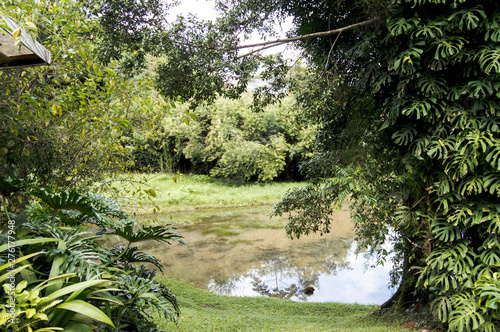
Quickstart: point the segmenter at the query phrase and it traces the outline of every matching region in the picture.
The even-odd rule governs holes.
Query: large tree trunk
[[[397,291],[393,295],[392,297],[380,306],[380,310],[391,308],[398,311],[417,301],[424,304],[428,302],[428,292],[416,287],[418,278],[414,271],[410,270],[412,266],[409,261],[410,254],[415,254],[413,245],[408,240],[405,244],[405,249],[403,261],[402,274],[401,281]]]

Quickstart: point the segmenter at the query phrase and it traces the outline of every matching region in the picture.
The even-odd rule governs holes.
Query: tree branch
[[[234,48],[223,48],[219,50],[224,51],[247,48],[262,46],[267,46],[266,48],[277,46],[286,43],[313,38],[327,36],[340,33],[344,31],[350,30],[358,27],[368,25],[381,20],[377,17],[366,21],[360,22],[344,27],[337,29],[326,31],[313,33],[295,37],[282,39],[278,39],[270,41],[263,42],[238,46]]]
[[[239,59],[248,56],[252,54],[260,52],[266,49],[278,46],[283,44],[285,43],[276,43],[272,45],[268,45],[249,52],[239,56],[236,58]]]

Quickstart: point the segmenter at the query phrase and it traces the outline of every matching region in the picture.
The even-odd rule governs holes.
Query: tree
[[[16,1],[1,1],[2,6],[1,13],[10,16],[35,35],[53,55],[53,65],[45,67],[6,70],[0,72],[0,145],[0,173],[7,176],[33,180],[40,185],[56,188],[87,187],[94,182],[117,172],[125,170],[135,163],[130,152],[124,148],[119,140],[120,135],[134,124],[129,119],[142,112],[146,114],[153,105],[145,105],[143,91],[151,83],[143,77],[128,81],[129,71],[125,72],[126,60],[113,58],[100,49],[113,50],[115,56],[126,54],[127,48],[120,53],[116,49],[118,45],[100,44],[105,40],[98,18],[89,14],[89,8],[95,9],[94,3],[62,0],[50,3],[35,1],[26,1],[21,4]],[[136,15],[149,15],[147,10]],[[98,60],[106,57],[106,63]],[[161,107],[169,107],[164,102]]]
[[[319,137],[323,152],[302,167],[311,179],[311,185],[288,195],[276,209],[276,213],[295,210],[287,229],[290,235],[299,236],[312,231],[329,232],[329,215],[334,205],[351,198],[357,235],[383,259],[387,255],[379,245],[394,231],[398,263],[394,283],[401,285],[393,300],[399,308],[410,302],[430,303],[436,317],[453,330],[493,330],[498,326],[500,293],[498,275],[500,208],[498,202],[500,184],[499,103],[500,93],[499,6],[496,0],[469,0],[301,1],[220,1],[217,6],[228,14],[213,22],[199,22],[193,18],[181,18],[173,24],[160,29],[162,22],[139,21],[131,25],[131,31],[140,30],[127,49],[128,60],[136,54],[151,53],[165,58],[158,68],[157,87],[164,96],[178,96],[197,105],[203,100],[212,101],[220,94],[234,98],[246,89],[248,80],[262,62],[265,66],[264,77],[277,79],[267,89],[264,102],[280,96],[287,87],[301,92],[298,98],[322,127]],[[285,60],[279,57],[263,57],[258,53],[269,46],[297,41],[312,68],[306,80],[292,82],[283,79]],[[294,16],[294,29],[288,39],[267,42],[245,55],[239,54],[240,39],[255,29],[269,35],[271,23],[288,15]],[[98,29],[111,45],[118,45],[119,33],[113,33],[114,24],[102,24]],[[111,20],[133,21],[134,15],[129,17],[117,6],[111,6]],[[54,113],[60,113],[56,103]],[[137,6],[139,2],[125,2]]]
[[[320,55],[314,63],[322,68],[323,76],[338,69],[345,76],[339,79],[340,83],[329,84],[339,104],[328,112],[320,112],[319,117],[325,124],[324,130],[332,136],[349,128],[352,115],[356,120],[370,119],[372,124],[347,132],[363,156],[348,154],[348,142],[334,139],[335,144],[324,140],[325,155],[335,157],[317,162],[312,172],[324,178],[309,187],[288,195],[275,211],[300,210],[300,215],[292,218],[288,228],[289,233],[297,236],[314,230],[327,231],[332,203],[338,203],[349,197],[355,200],[353,207],[357,233],[372,245],[380,244],[392,228],[397,234],[395,248],[399,256],[401,283],[395,300],[401,307],[404,303],[430,300],[434,314],[452,330],[494,330],[498,323],[498,267],[496,262],[499,254],[498,237],[500,181],[498,111],[500,66],[498,46],[499,5],[493,1],[443,1],[387,2],[387,18],[366,35],[352,34],[355,44],[350,42],[339,51],[347,56],[329,69],[325,65],[326,59]],[[328,47],[310,43],[314,54],[326,54]],[[318,170],[319,166],[326,167],[331,160],[336,164],[334,168]]]
[[[303,166],[313,181],[310,186],[289,194],[276,209],[276,213],[296,211],[287,228],[290,235],[297,236],[313,231],[328,232],[331,206],[353,198],[353,215],[358,236],[384,259],[386,253],[379,246],[393,231],[398,262],[394,283],[401,285],[392,302],[401,307],[410,302],[430,303],[436,318],[445,322],[451,330],[493,329],[498,325],[500,292],[498,287],[499,229],[500,159],[498,102],[500,97],[499,5],[496,1],[438,0],[382,1],[330,1],[326,2],[270,1],[260,5],[250,2],[224,1],[221,5],[232,15],[218,21],[221,35],[232,42],[222,47],[195,43],[195,39],[185,40],[185,44],[198,51],[208,47],[215,50],[237,49],[235,36],[256,25],[242,19],[250,17],[280,18],[287,14],[294,16],[296,38],[266,42],[261,47],[296,41],[303,47],[312,68],[313,79],[296,84],[302,93],[299,98],[322,126],[321,142],[324,152]],[[313,34],[319,30],[325,34]]]
[[[195,109],[193,113],[197,120],[192,122],[182,135],[187,138],[183,152],[193,165],[193,171],[210,174],[219,177],[247,180],[268,181],[275,179],[295,176],[294,169],[298,163],[312,156],[315,127],[308,122],[299,120],[301,109],[297,106],[293,97],[288,98],[278,105],[270,105],[259,111],[253,110],[251,106],[251,95],[247,95],[239,100],[217,99],[213,105],[203,105]]]

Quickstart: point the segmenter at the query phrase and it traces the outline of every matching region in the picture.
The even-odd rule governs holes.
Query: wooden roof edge
[[[13,20],[6,16],[0,14],[0,21],[6,22],[5,23],[9,29],[4,29],[6,28],[0,26],[0,30],[5,32],[13,37],[13,32],[20,28],[21,34],[21,41],[23,45],[36,55],[46,64],[51,65],[52,61],[51,53],[42,45],[38,42],[27,32],[22,28],[17,25]],[[41,65],[44,63],[39,63]]]

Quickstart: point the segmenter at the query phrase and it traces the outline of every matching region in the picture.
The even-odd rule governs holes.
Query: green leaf
[[[412,18],[408,19],[401,17],[392,17],[388,19],[388,21],[387,26],[390,32],[393,36],[396,36],[407,33],[412,29],[418,26],[420,19],[416,18]]]
[[[25,265],[20,267],[19,267],[4,274],[0,276],[0,283],[4,282],[5,280],[23,270],[31,266],[29,265]]]
[[[39,198],[43,202],[53,210],[78,210],[85,213],[92,215],[94,214],[94,210],[87,197],[80,194],[75,191],[65,191],[58,193],[53,193],[48,191],[44,189],[39,189],[31,192],[32,195]]]
[[[0,246],[0,252],[7,250],[8,248],[13,246],[18,247],[25,245],[30,245],[39,243],[56,242],[61,241],[60,239],[48,238],[32,238],[34,239],[19,240],[14,242],[14,244],[7,244]]]
[[[64,329],[65,332],[94,332],[94,330],[92,328],[85,324],[71,324],[67,326]]]
[[[88,303],[81,300],[75,300],[67,302],[61,304],[56,307],[58,309],[62,309],[72,311],[84,315],[101,322],[105,323],[114,327],[114,325],[110,318],[106,314],[96,307]]]
[[[160,242],[165,242],[169,244],[173,241],[183,243],[182,236],[172,232],[173,228],[169,225],[151,226],[143,226],[138,228],[137,221],[130,219],[116,221],[113,227],[115,229],[107,234],[111,235],[119,235],[130,243],[148,240],[154,240]]]
[[[500,73],[500,47],[485,47],[479,52],[477,56],[478,58],[479,64],[484,73],[489,74],[492,72],[496,73]]]
[[[87,289],[87,288],[101,284],[108,283],[111,281],[109,280],[87,280],[89,281],[80,282],[60,289],[43,298],[41,302],[39,303],[43,303],[50,302],[64,295],[76,292],[77,293]]]
[[[476,6],[469,10],[466,9],[454,12],[449,18],[453,25],[457,26],[461,30],[470,30],[474,29],[478,27],[481,21],[487,18],[487,16],[483,9],[483,7],[479,5],[480,6]]]
[[[121,261],[125,261],[129,263],[149,263],[153,264],[163,273],[163,265],[161,261],[154,256],[149,255],[143,252],[139,251],[139,248],[135,247],[127,247],[119,246],[112,249],[112,254],[116,257]]]
[[[33,253],[28,255],[22,256],[18,258],[12,262],[8,262],[0,267],[0,271],[1,271],[7,268],[12,265],[15,265],[30,258],[43,253],[45,252],[36,252],[38,253]]]

